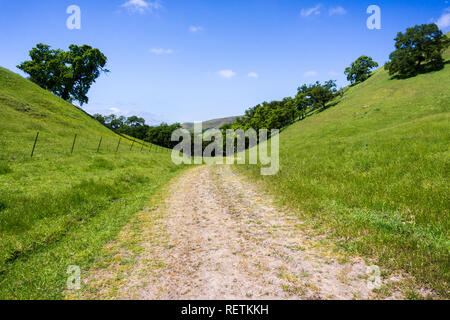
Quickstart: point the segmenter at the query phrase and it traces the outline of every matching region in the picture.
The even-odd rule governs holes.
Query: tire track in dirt
[[[138,219],[123,231],[118,242],[110,245],[114,252],[113,263],[105,269],[94,270],[85,285],[90,288],[83,298],[122,299],[205,300],[228,299],[232,300],[261,299],[361,299],[381,298],[367,287],[367,266],[363,259],[344,256],[335,253],[325,236],[314,235],[294,214],[277,209],[268,195],[240,175],[234,173],[230,166],[205,166],[189,169],[174,181],[164,193],[164,199],[156,208],[149,208],[138,214]],[[139,254],[133,255],[123,247],[125,242],[134,244],[139,242]],[[400,291],[392,289],[387,298],[402,298]],[[390,277],[384,284],[398,282],[401,278]],[[136,260],[129,269],[123,268],[124,262]],[[139,231],[132,232],[133,226],[139,226]]]
[[[322,249],[316,244],[321,240],[305,236],[298,226],[299,220],[275,209],[271,203],[251,185],[234,173],[229,166],[202,166],[190,170],[173,184],[167,200],[166,218],[164,222],[170,243],[160,253],[159,257],[167,266],[152,275],[152,279],[147,286],[139,290],[138,297],[142,299],[337,299],[370,298],[372,293],[367,286],[367,266],[362,259],[355,259],[346,263],[339,263],[326,249]]]

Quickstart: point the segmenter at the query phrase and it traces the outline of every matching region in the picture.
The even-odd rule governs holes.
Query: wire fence
[[[112,154],[149,153],[168,153],[172,150],[121,135],[117,137],[107,136],[100,137],[95,137],[78,134],[71,136],[59,136],[47,133],[37,132],[32,135],[16,134],[18,135],[5,135],[0,133],[0,160],[11,160],[15,161],[20,160],[60,156],[69,156],[79,154]]]

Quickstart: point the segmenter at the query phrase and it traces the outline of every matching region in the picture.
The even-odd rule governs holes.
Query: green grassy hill
[[[17,74],[0,67],[0,105],[2,108],[2,119],[0,126],[2,134],[12,134],[34,132],[39,130],[56,135],[64,136],[68,134],[67,130],[75,132],[82,132],[86,134],[112,134],[109,130],[74,107],[69,103],[65,102],[46,90],[41,90],[38,86],[31,82],[27,81]],[[17,129],[19,124],[21,130]]]
[[[35,155],[39,157],[47,157],[71,152],[75,134],[77,134],[75,149],[78,153],[97,151],[101,137],[102,141],[99,151],[108,153],[116,150],[120,137],[91,117],[83,111],[60,99],[46,90],[41,90],[38,86],[16,74],[0,67],[0,105],[2,116],[0,123],[0,157],[11,159],[28,157],[30,155],[36,134],[40,132]],[[132,143],[131,139],[124,139],[119,149],[122,153],[130,149]]]
[[[339,244],[346,250],[374,258],[385,269],[400,269],[408,272],[443,295],[448,297],[450,274],[449,206],[450,80],[450,50],[445,55],[447,62],[445,69],[404,80],[392,80],[384,70],[380,69],[367,81],[349,89],[344,98],[338,104],[293,125],[280,134],[280,157],[281,171],[277,176],[262,177],[258,168],[240,165],[240,170],[261,182],[284,204],[296,208],[302,217],[338,240]]]
[[[79,265],[84,272],[95,262],[100,249],[115,236],[132,215],[144,207],[151,194],[181,169],[172,163],[168,150],[147,145],[143,148],[141,144],[119,137],[83,112],[25,79],[0,67],[0,292],[0,299],[54,299],[61,298],[66,285],[68,265]],[[40,133],[34,157],[30,157],[37,130]],[[73,154],[71,152],[75,134],[77,138]],[[118,139],[122,139],[117,154]],[[100,138],[102,143],[97,154]]]

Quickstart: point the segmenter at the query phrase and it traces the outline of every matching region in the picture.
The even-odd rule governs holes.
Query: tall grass
[[[144,207],[150,196],[157,188],[165,183],[182,168],[173,165],[167,153],[147,155],[137,153],[119,157],[115,155],[94,155],[90,157],[83,155],[50,159],[37,159],[23,163],[8,163],[8,173],[0,175],[0,299],[56,299],[61,298],[67,277],[65,273],[69,265],[79,265],[85,272],[95,260],[103,245],[114,238],[120,229],[132,215]]]

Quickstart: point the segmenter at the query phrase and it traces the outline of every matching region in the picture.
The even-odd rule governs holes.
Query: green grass
[[[450,63],[442,70],[403,80],[392,80],[384,70],[380,69],[367,81],[349,89],[344,99],[335,106],[291,126],[280,134],[280,174],[273,176],[260,176],[259,168],[248,166],[239,166],[240,171],[261,182],[284,204],[296,209],[303,219],[313,222],[334,237],[345,250],[373,258],[384,268],[405,270],[424,285],[428,285],[445,297],[449,298],[450,263],[449,210],[450,74]]]
[[[140,209],[144,208],[152,194],[184,167],[174,166],[166,149],[146,146],[143,150],[138,141],[130,151],[132,141],[122,138],[119,152],[115,153],[119,137],[81,111],[12,72],[0,68],[0,107],[2,116],[0,120],[0,299],[59,299],[64,297],[68,265],[79,265],[84,272],[95,264],[105,244],[113,240],[121,229]],[[34,157],[29,157],[37,130],[40,134]],[[71,150],[75,133],[79,135],[72,155]],[[96,152],[100,138],[104,139],[99,153]]]

